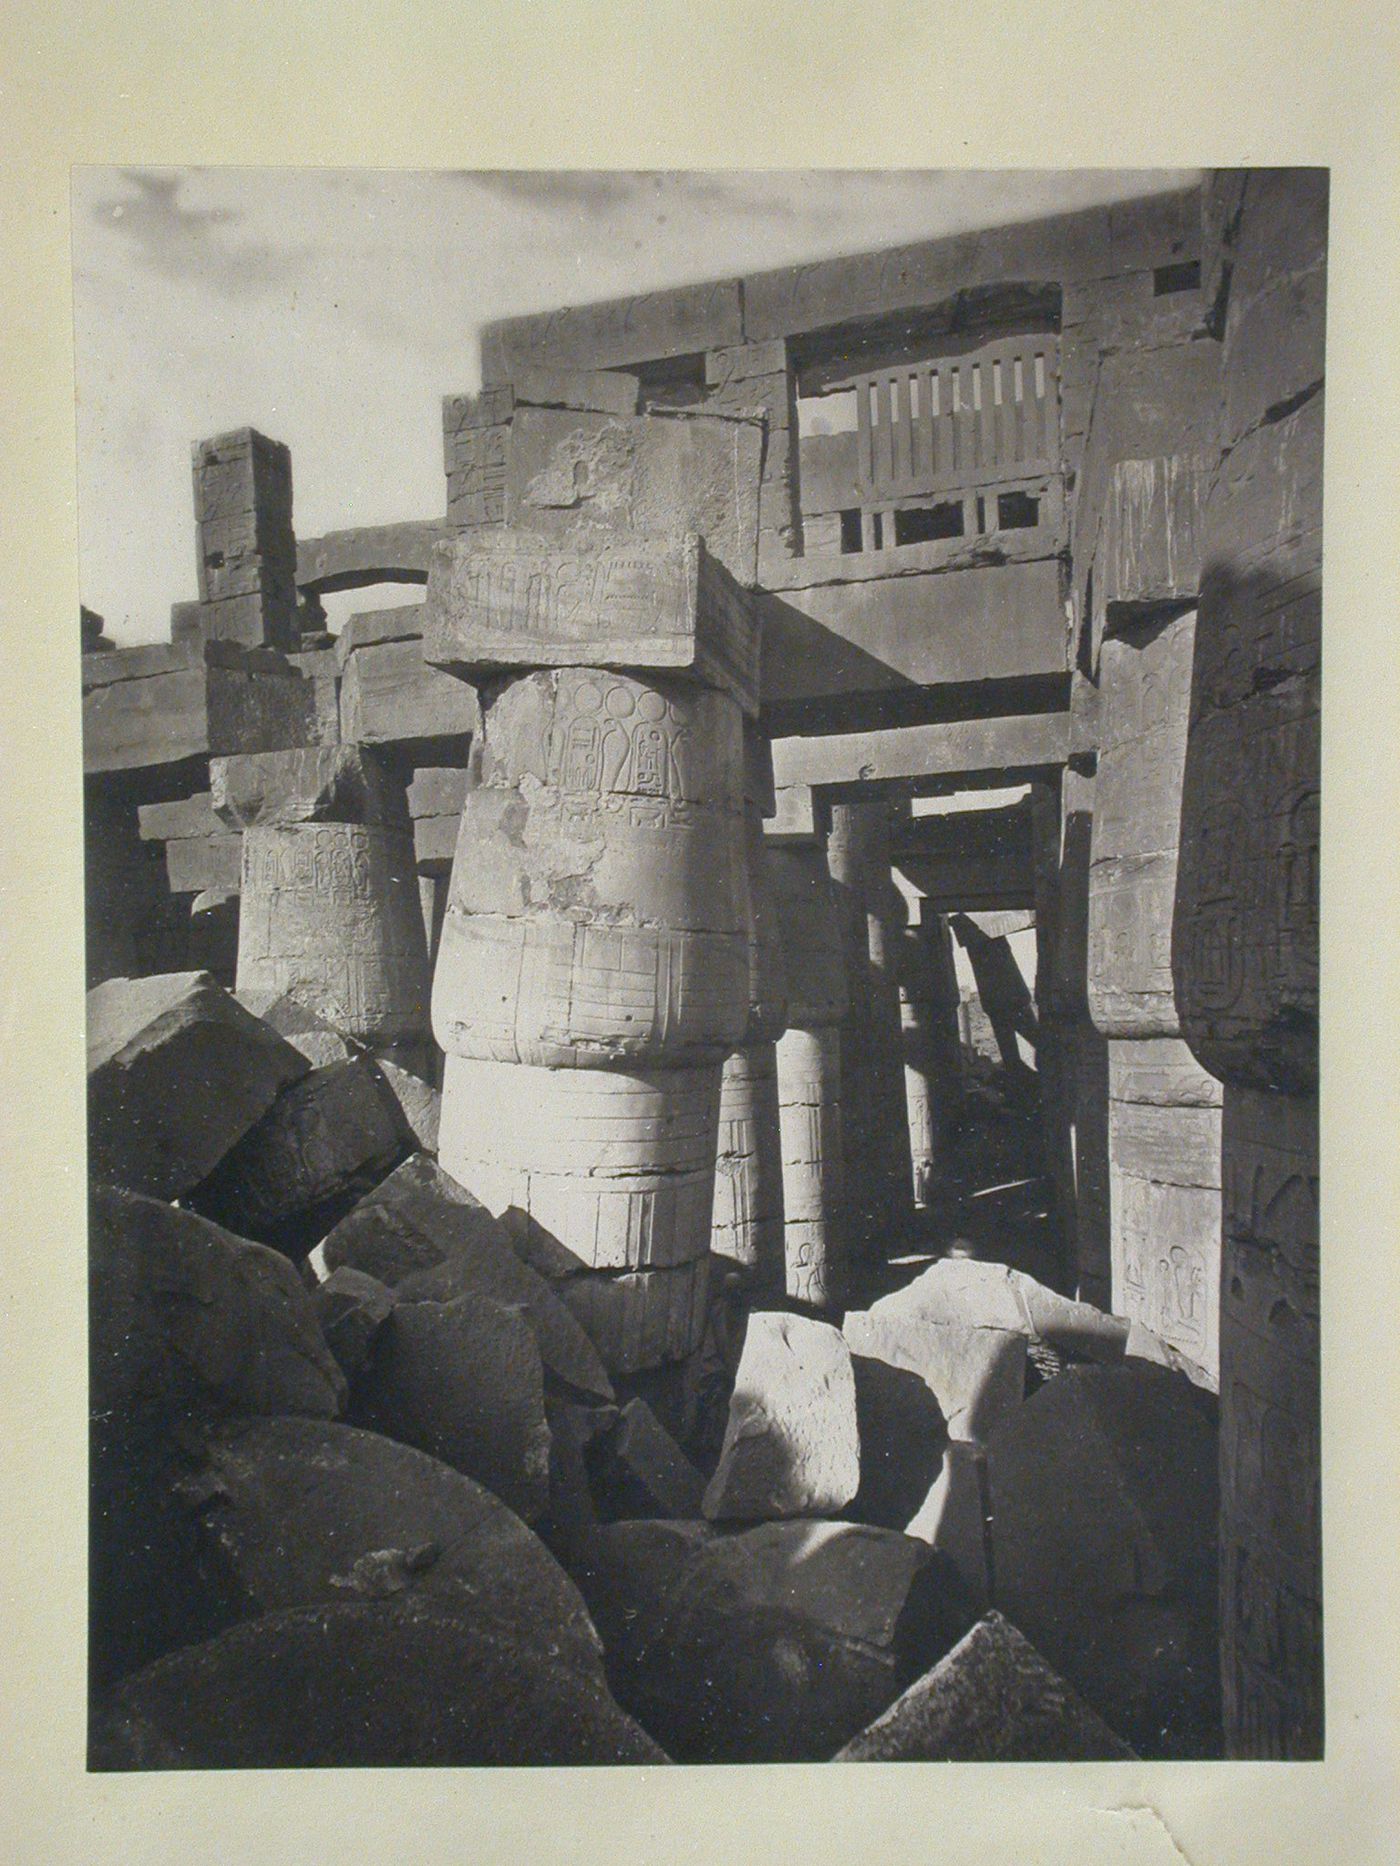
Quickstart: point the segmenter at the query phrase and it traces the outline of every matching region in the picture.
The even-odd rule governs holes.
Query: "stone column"
[[[847,1012],[842,1028],[842,1115],[843,1151],[850,1209],[852,1252],[863,1262],[883,1262],[910,1213],[911,1167],[900,1036],[897,954],[907,912],[890,873],[890,805],[879,798],[831,804],[827,855],[840,915],[847,982]]]
[[[289,993],[374,1052],[419,1070],[427,1064],[430,979],[404,785],[372,753],[355,746],[330,746],[211,759],[211,803],[221,822],[244,831],[236,982],[240,991]]]
[[[438,547],[428,591],[429,657],[478,683],[483,707],[480,761],[464,801],[433,989],[433,1027],[446,1054],[439,1156],[443,1167],[512,1226],[523,1250],[552,1276],[614,1373],[629,1373],[687,1356],[698,1345],[705,1319],[722,1064],[749,1027],[749,918],[742,755],[742,712],[755,704],[756,633],[741,590],[695,538],[673,545],[615,535],[578,543],[503,529]]]
[[[1202,580],[1186,759],[1172,964],[1185,1037],[1198,1060],[1223,1082],[1224,1254],[1221,1323],[1221,1600],[1225,1741],[1231,1757],[1307,1759],[1322,1755],[1317,1037],[1323,386],[1328,186],[1325,170],[1220,171],[1205,187],[1203,282],[1213,330],[1223,341],[1223,452],[1204,512]]]
[[[776,1041],[788,1023],[786,970],[763,830],[763,813],[773,814],[772,756],[767,741],[745,726],[745,840],[749,893],[748,959],[749,1007],[744,1042],[725,1062],[721,1084],[719,1134],[711,1251],[721,1263],[736,1267],[755,1290],[781,1290],[784,1285],[784,1213]]]
[[[957,1019],[959,997],[947,924],[942,915],[925,910],[919,922],[906,928],[901,938],[900,1001],[904,1072],[914,1203],[918,1209],[929,1205],[941,1174],[948,1126],[962,1099],[962,1061]]]
[[[1094,1024],[1109,1041],[1109,1129],[1112,1284],[1114,1310],[1146,1325],[1194,1363],[1211,1386],[1217,1383],[1220,1267],[1220,1122],[1218,1085],[1196,1064],[1183,1043],[1172,983],[1170,947],[1195,614],[1188,612],[1168,621],[1144,622],[1103,643],[1100,673],[1102,708],[1090,877],[1089,920],[1089,1002]]]
[[[806,837],[785,835],[768,849],[788,981],[788,1028],[776,1044],[785,1216],[786,1290],[790,1298],[817,1308],[841,1307],[847,1292],[847,1212],[841,1121],[842,1091],[841,1024],[847,1009],[843,940],[823,839],[809,816]]]

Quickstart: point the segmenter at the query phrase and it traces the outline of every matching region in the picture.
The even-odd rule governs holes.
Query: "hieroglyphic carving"
[[[782,1287],[784,1279],[784,1218],[783,1169],[777,1062],[772,1041],[736,1050],[724,1066],[721,1090],[717,1166],[710,1250],[715,1256],[740,1269],[755,1287]]]

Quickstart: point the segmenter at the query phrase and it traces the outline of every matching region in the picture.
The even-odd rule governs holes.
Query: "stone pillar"
[[[777,1044],[785,1216],[786,1286],[788,1297],[817,1308],[841,1307],[847,1294],[847,1212],[842,1135],[842,1022],[847,1010],[843,936],[823,842],[815,832],[810,840],[770,847],[770,858],[788,980],[788,1028]]]
[[[897,957],[907,912],[890,872],[890,805],[878,798],[831,804],[827,855],[840,915],[847,982],[847,1012],[842,1028],[842,1130],[853,1256],[870,1263],[884,1261],[910,1215],[912,1174],[901,1052]]]
[[[773,811],[771,751],[754,729],[745,727],[745,840],[749,893],[748,959],[749,1007],[744,1042],[725,1062],[721,1084],[718,1149],[711,1250],[716,1259],[741,1271],[747,1284],[759,1291],[784,1288],[784,1213],[776,1041],[788,1023],[786,970],[763,830],[763,811]]]
[[[464,801],[433,989],[433,1027],[446,1054],[439,1156],[442,1166],[510,1225],[527,1254],[553,1275],[613,1373],[632,1373],[694,1351],[705,1321],[722,1063],[749,1027],[749,906],[745,841],[741,702],[753,706],[757,637],[742,591],[695,539],[673,545],[618,535],[574,543],[504,529],[438,547],[428,591],[428,655],[481,685],[480,759]]]
[[[947,923],[942,915],[925,910],[919,922],[904,929],[901,941],[900,990],[901,1028],[913,1199],[916,1209],[929,1206],[940,1177],[949,1124],[962,1100],[962,1058],[957,1019],[959,996]]]
[[[1205,506],[1202,579],[1186,758],[1172,963],[1184,1034],[1196,1058],[1223,1083],[1224,1270],[1221,1321],[1221,1603],[1226,1750],[1233,1758],[1318,1758],[1323,1742],[1320,1513],[1317,1110],[1318,912],[1323,385],[1328,187],[1325,170],[1222,171],[1207,182],[1203,271],[1214,332],[1223,340],[1223,454]]]
[[[430,977],[404,786],[371,752],[351,745],[230,756],[211,760],[211,803],[221,822],[243,831],[237,982],[239,991],[289,993],[374,1051],[420,1071],[427,1066]]]
[[[1220,1121],[1218,1088],[1184,1047],[1171,979],[1171,934],[1195,614],[1191,611],[1166,621],[1139,622],[1103,642],[1100,675],[1102,707],[1089,897],[1089,1002],[1094,1024],[1109,1041],[1109,1129],[1112,1286],[1114,1310],[1148,1326],[1195,1364],[1211,1387],[1217,1383],[1220,1256]]]
[[[296,546],[292,520],[292,473],[289,449],[246,427],[197,443],[193,459],[195,520],[197,531],[199,605],[188,614],[185,631],[250,646],[271,646],[290,652],[299,646],[300,627],[297,615]]]

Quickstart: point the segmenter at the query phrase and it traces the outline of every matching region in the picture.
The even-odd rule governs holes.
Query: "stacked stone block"
[[[198,544],[199,609],[182,619],[207,640],[220,639],[293,651],[300,637],[296,580],[296,547],[292,518],[292,479],[290,450],[247,427],[200,442],[194,450],[194,502]]]

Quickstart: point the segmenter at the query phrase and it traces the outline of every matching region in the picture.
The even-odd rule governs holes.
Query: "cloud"
[[[123,170],[120,177],[133,192],[96,201],[89,210],[91,219],[134,243],[137,261],[155,275],[169,280],[196,281],[231,299],[250,299],[289,282],[299,275],[311,249],[303,245],[279,245],[266,239],[231,238],[226,231],[244,218],[239,211],[225,207],[199,208],[185,205],[180,198],[191,173]]]

